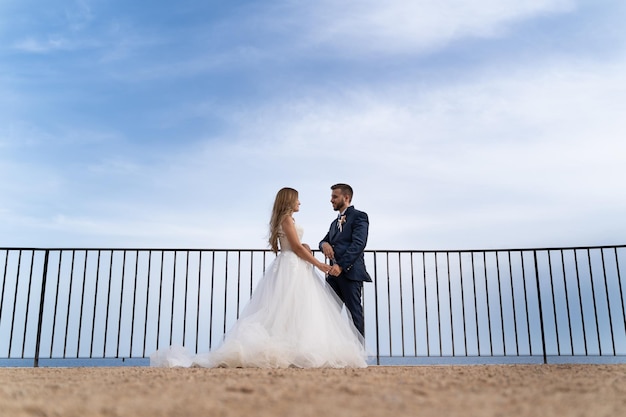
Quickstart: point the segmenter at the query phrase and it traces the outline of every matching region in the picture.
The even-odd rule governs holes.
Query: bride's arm
[[[282,229],[294,253],[304,260],[312,264],[316,267],[324,272],[328,272],[330,266],[321,262],[313,256],[310,250],[305,247],[300,241],[293,220],[290,216],[285,216],[282,222]]]

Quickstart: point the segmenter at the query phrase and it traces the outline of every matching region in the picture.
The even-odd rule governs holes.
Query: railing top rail
[[[162,251],[167,252],[271,252],[269,248],[264,249],[260,248],[190,248],[154,247],[152,248],[144,247],[40,247],[0,247],[0,250],[9,250],[14,251],[16,250],[29,251],[131,251],[148,252],[153,251],[158,252]],[[600,249],[626,248],[626,244],[620,244],[616,245],[605,245],[552,247],[522,248],[518,247],[506,248],[458,249],[366,249],[365,253],[461,253],[484,252],[511,252],[575,250]]]
[[[5,250],[40,251],[117,251],[162,252],[160,251],[169,252],[272,252],[269,248],[265,249],[255,248],[257,249],[243,248],[191,248],[155,247],[151,248],[143,247],[0,247],[0,250]]]
[[[598,249],[626,248],[626,244],[621,244],[619,245],[606,245],[584,246],[549,247],[525,248],[495,248],[473,249],[427,249],[405,250],[383,249],[378,250],[376,249],[366,249],[365,252],[407,253],[461,253],[484,252],[520,252],[543,251],[577,250]]]

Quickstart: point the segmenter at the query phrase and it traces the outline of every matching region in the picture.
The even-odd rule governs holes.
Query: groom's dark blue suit
[[[364,318],[361,297],[363,281],[372,282],[371,278],[366,270],[363,253],[367,242],[369,225],[368,215],[364,212],[356,210],[352,205],[345,210],[345,219],[341,223],[339,217],[331,223],[329,231],[319,244],[320,250],[325,242],[329,243],[333,249],[335,259],[331,260],[331,264],[338,264],[343,271],[338,277],[328,275],[326,280],[345,304],[351,315],[356,328],[364,336]]]

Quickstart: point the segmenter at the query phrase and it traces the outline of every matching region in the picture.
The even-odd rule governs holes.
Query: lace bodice
[[[292,248],[285,234],[282,229],[280,226],[278,235],[279,241],[279,243],[281,251],[292,251]],[[301,242],[303,236],[304,230],[302,227],[297,224],[295,224],[296,231]]]

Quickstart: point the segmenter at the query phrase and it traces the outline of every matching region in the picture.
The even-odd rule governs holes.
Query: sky
[[[305,229],[304,241],[316,247],[335,215],[330,204],[330,185],[343,181],[354,186],[354,206],[368,213],[371,222],[367,249],[469,249],[607,245],[626,243],[626,192],[626,116],[626,4],[621,0],[450,0],[236,1],[194,0],[135,2],[116,0],[51,0],[44,6],[33,0],[0,0],[0,247],[231,248],[265,248],[271,207],[277,191],[286,185],[300,191],[301,211],[294,217]]]

